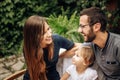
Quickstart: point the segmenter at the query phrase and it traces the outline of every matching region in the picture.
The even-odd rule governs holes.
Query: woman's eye
[[[47,29],[50,30],[50,28]]]

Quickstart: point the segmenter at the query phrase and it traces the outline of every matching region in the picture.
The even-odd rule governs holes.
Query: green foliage
[[[47,16],[53,12],[58,13],[53,10],[58,9],[59,9],[61,8],[57,7],[56,8],[57,0],[52,1],[52,2],[49,0],[38,0],[40,1],[32,0],[2,0],[4,1],[0,1],[0,26],[1,24],[0,29],[0,56],[15,54],[21,53],[22,52],[22,48],[23,32],[22,34],[23,30],[23,26],[25,21],[28,17],[32,15],[36,15]]]
[[[65,14],[68,16],[68,19],[74,11],[79,11],[77,14],[79,14],[79,12],[84,9],[87,8],[94,6],[99,7],[106,12],[106,14],[108,17],[108,27],[107,27],[109,31],[120,34],[120,26],[119,28],[120,24],[120,8],[119,3],[120,5],[120,0],[115,0],[115,1],[113,0],[59,0],[60,7],[61,6],[65,9],[63,10],[67,10],[68,13]],[[109,2],[111,2],[116,2],[117,1],[117,4],[115,4],[115,5],[114,4],[114,3],[113,4],[114,6],[115,8],[115,6],[116,5],[118,7],[116,9],[112,11],[107,9],[107,7],[108,3],[111,7],[112,5],[112,3]]]
[[[116,9],[118,10],[112,11],[107,12],[108,17],[108,21],[109,25],[108,23],[108,29],[112,32],[119,34],[120,34],[120,30],[119,32],[120,28],[119,25],[120,27],[120,9]]]
[[[21,20],[17,18],[17,14],[14,13],[14,7],[15,9],[14,5],[11,0],[6,0],[0,3],[1,4],[0,7],[0,14],[1,12],[0,17],[1,21],[0,22],[0,26],[1,24],[0,29],[0,55],[7,55],[5,54],[9,55],[13,53],[19,53],[20,49],[21,49],[20,44],[21,46],[21,38],[22,34],[21,36],[22,32],[19,30],[22,30],[21,23],[20,24],[18,20]]]
[[[0,56],[15,54],[21,53],[22,51],[22,47],[23,33],[23,28],[25,21],[29,16],[34,15],[38,15],[42,16],[49,17],[49,21],[51,26],[52,27],[54,32],[64,36],[76,42],[82,42],[82,37],[78,37],[79,34],[76,32],[79,21],[79,11],[80,11],[85,8],[92,7],[90,6],[95,6],[99,7],[104,10],[106,10],[106,3],[111,0],[4,0],[0,1]],[[108,11],[105,13],[108,15],[109,21],[109,25],[113,26],[115,30],[111,29],[111,27],[107,27],[113,32],[115,32],[117,33],[120,28],[118,27],[120,24],[119,25],[120,15],[120,10],[118,7],[118,9],[112,12]],[[114,20],[113,18],[114,16]]]
[[[77,30],[79,23],[79,17],[76,16],[76,13],[78,12],[74,12],[70,17],[70,18],[69,20],[67,16],[60,15],[57,17],[54,15],[50,15],[50,17],[48,19],[49,24],[51,27],[54,33],[56,33],[65,37],[75,42],[83,42],[83,38],[77,31]]]

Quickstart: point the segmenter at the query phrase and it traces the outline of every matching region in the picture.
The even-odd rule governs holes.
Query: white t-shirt
[[[95,70],[91,68],[87,68],[82,74],[78,74],[76,71],[76,66],[74,65],[72,65],[70,66],[66,69],[66,71],[69,75],[70,73],[70,75],[72,79],[73,80],[96,80],[98,76],[96,70]]]

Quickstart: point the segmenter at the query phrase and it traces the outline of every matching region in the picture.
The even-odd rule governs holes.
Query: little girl
[[[67,80],[71,75],[72,80],[97,80],[98,75],[97,74],[96,70],[95,70],[89,67],[92,65],[92,64],[94,60],[94,54],[92,48],[89,46],[82,46],[81,48],[77,50],[75,54],[72,58],[72,61],[73,65],[69,66],[66,70],[66,71],[63,75],[60,80]]]

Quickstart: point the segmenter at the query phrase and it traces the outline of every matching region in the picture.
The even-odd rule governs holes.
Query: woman
[[[52,35],[52,32],[50,28],[45,19],[45,18],[35,15],[34,16],[30,16],[25,23],[24,28],[24,56],[26,61],[27,67],[28,70],[26,72],[24,76],[24,80],[59,80],[60,78],[59,74],[56,69],[56,64],[58,61],[59,56],[59,52],[60,48],[65,48],[67,50],[64,55],[61,55],[64,57],[66,53],[67,55],[65,56],[68,56],[67,52],[68,53],[73,55],[74,51],[78,48],[72,48],[74,47],[74,43],[58,35]]]

